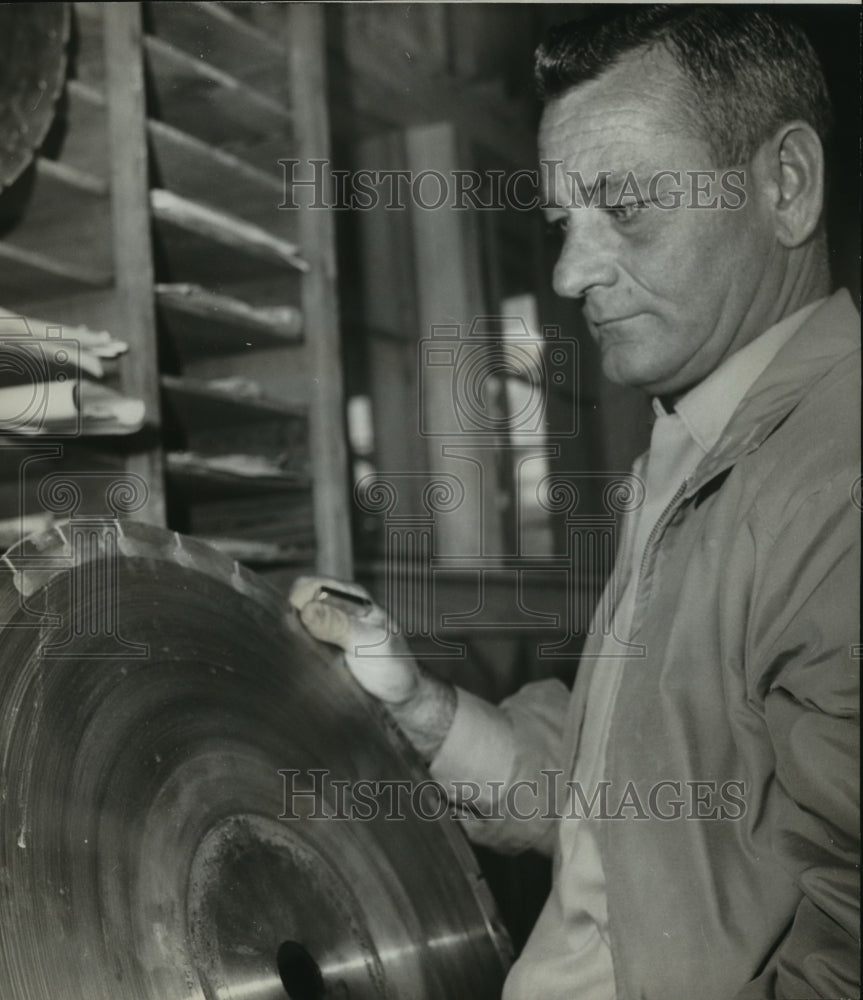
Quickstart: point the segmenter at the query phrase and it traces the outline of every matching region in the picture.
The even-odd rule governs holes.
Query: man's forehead
[[[655,47],[626,54],[598,77],[575,86],[547,103],[542,116],[539,132],[539,145],[542,158],[568,158],[575,155],[594,161],[613,156],[649,156],[651,148],[660,145],[664,136],[694,137],[693,122],[686,98],[689,90],[684,74],[671,55],[663,47]],[[609,168],[608,164],[596,162],[596,169]]]

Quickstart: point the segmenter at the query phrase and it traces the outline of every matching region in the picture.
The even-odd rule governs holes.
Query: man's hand
[[[289,595],[289,602],[299,613],[301,621],[312,636],[342,649],[349,669],[362,688],[384,703],[416,749],[429,761],[435,756],[449,730],[456,709],[456,693],[453,687],[431,676],[419,666],[396,628],[392,627],[386,612],[373,602],[367,591],[356,583],[339,581],[323,577],[301,577],[296,580]]]
[[[390,704],[402,704],[415,695],[419,684],[419,669],[405,642],[390,629],[386,612],[374,603],[365,589],[358,584],[319,577],[300,577],[294,584],[288,599],[298,611],[302,622],[311,635],[320,640],[335,645],[344,651],[346,663],[359,684],[368,692],[380,700]],[[357,598],[356,612],[348,609],[349,601],[338,601],[338,591]]]

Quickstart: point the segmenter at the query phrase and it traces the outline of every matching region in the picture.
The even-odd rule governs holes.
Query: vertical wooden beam
[[[129,344],[129,354],[122,363],[121,389],[124,393],[144,400],[148,427],[160,427],[160,402],[150,217],[142,31],[139,3],[108,3],[101,5],[104,21],[113,237],[117,318],[122,327],[115,332]],[[127,457],[126,469],[143,477],[149,488],[149,501],[136,516],[151,523],[166,524],[162,448],[157,444]]]
[[[370,377],[368,386],[373,408],[375,465],[383,472],[420,472],[425,470],[424,442],[420,436],[419,399],[417,380],[417,339],[416,294],[411,221],[406,211],[388,209],[384,197],[369,210],[355,213],[351,221],[356,230],[359,264],[352,272],[364,321],[367,325],[366,344]],[[391,132],[367,138],[357,143],[352,150],[352,163],[357,168],[371,170],[406,170],[403,132]],[[410,494],[399,498],[399,514],[420,514],[419,495]]]
[[[342,370],[336,277],[335,228],[331,209],[300,207],[300,251],[311,266],[302,283],[302,303],[311,378],[310,437],[319,571],[343,577],[351,576],[352,566]],[[326,95],[324,19],[323,3],[289,4],[290,81],[296,155],[302,165],[310,159],[330,159],[330,143]],[[310,190],[300,187],[296,193],[299,205],[312,196]]]
[[[447,203],[436,209],[411,206],[418,295],[419,337],[429,338],[435,326],[458,325],[465,336],[474,319],[486,313],[482,277],[480,223],[474,211],[454,210]],[[436,537],[440,554],[477,554],[483,538],[487,554],[494,554],[487,544],[491,541],[498,551],[501,540],[501,518],[497,500],[497,471],[493,453],[494,442],[485,437],[481,442],[484,447],[475,451],[477,466],[445,455],[445,447],[467,445],[471,438],[457,436],[448,439],[428,437],[427,454],[430,471],[454,475],[465,482],[467,501],[457,515],[440,519]],[[460,154],[457,131],[450,122],[407,129],[406,138],[408,168],[416,175],[423,171],[438,171],[452,188],[453,171],[469,166]],[[435,423],[436,415],[454,406],[453,388],[437,381],[425,384],[422,403],[427,427]],[[482,494],[477,496],[479,468],[484,479]],[[432,205],[438,191],[431,189],[425,196]]]

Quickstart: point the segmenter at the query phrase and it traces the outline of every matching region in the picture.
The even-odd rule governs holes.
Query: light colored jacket
[[[632,639],[645,647],[646,656],[628,662],[613,711],[605,777],[616,790],[632,782],[642,804],[659,782],[739,782],[728,795],[726,818],[665,820],[654,815],[598,823],[606,882],[611,945],[619,1000],[739,1000],[859,996],[859,787],[860,357],[859,318],[847,292],[836,293],[810,316],[752,387],[719,440],[661,518],[641,564]],[[532,779],[548,768],[571,776],[595,653],[589,640],[571,697],[557,681],[529,685],[502,706],[515,729],[518,749],[513,778]],[[551,852],[558,870],[567,821],[477,821],[466,824],[473,839],[504,849],[535,848]]]

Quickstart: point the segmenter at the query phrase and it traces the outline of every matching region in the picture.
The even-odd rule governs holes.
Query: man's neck
[[[799,259],[793,263],[797,265],[787,269],[773,299],[772,306],[760,325],[759,335],[812,302],[827,296],[831,293],[831,282],[826,247],[821,241],[801,249]]]

